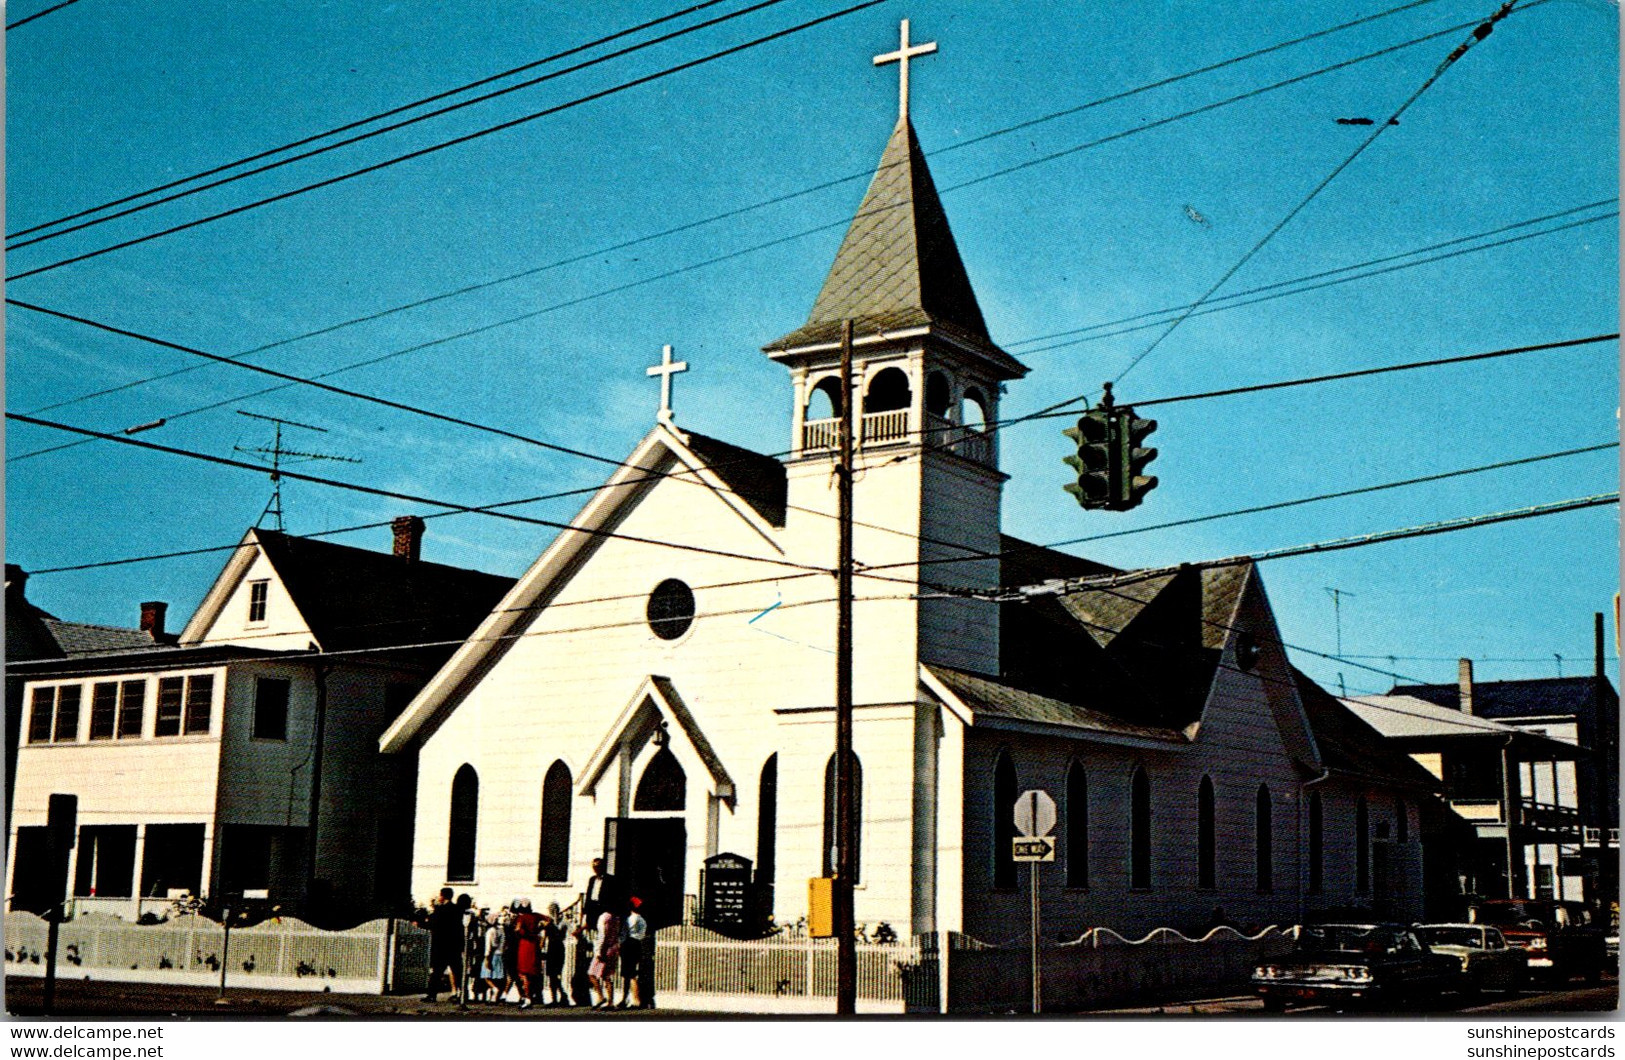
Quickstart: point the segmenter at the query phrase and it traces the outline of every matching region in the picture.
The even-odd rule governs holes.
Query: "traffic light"
[[[1142,446],[1144,439],[1156,430],[1157,424],[1154,420],[1137,418],[1131,408],[1125,407],[1116,411],[1118,425],[1115,433],[1121,470],[1114,510],[1128,510],[1138,506],[1144,500],[1144,495],[1156,487],[1159,481],[1156,477],[1142,474],[1143,470],[1159,454],[1157,449]]]
[[[1076,473],[1076,481],[1063,487],[1086,509],[1100,509],[1112,507],[1120,491],[1119,480],[1121,462],[1116,456],[1118,423],[1113,411],[1109,407],[1091,409],[1079,418],[1075,427],[1062,432],[1076,444],[1076,454],[1063,459]]]

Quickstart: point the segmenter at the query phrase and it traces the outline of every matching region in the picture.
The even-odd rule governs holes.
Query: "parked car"
[[[1435,953],[1455,957],[1460,961],[1464,987],[1474,992],[1486,989],[1515,992],[1525,985],[1530,975],[1525,952],[1509,945],[1499,929],[1488,925],[1443,923],[1416,926],[1415,931],[1422,943]]]
[[[1473,923],[1496,926],[1510,945],[1526,954],[1528,967],[1533,977],[1561,983],[1577,976],[1592,982],[1599,980],[1608,964],[1606,937],[1601,929],[1590,924],[1590,914],[1579,903],[1528,899],[1495,899],[1476,902],[1470,907],[1469,918]]]
[[[1460,985],[1460,959],[1431,952],[1408,926],[1389,924],[1320,924],[1301,927],[1294,953],[1279,961],[1258,966],[1253,973],[1253,985],[1268,1011],[1281,1011],[1294,1001],[1318,1002],[1340,1007],[1380,1003],[1386,1005],[1434,999],[1444,991]]]

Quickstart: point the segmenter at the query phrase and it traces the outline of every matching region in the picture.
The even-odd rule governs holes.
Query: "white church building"
[[[1027,876],[1011,858],[1011,806],[1021,790],[1046,789],[1059,805],[1056,862],[1041,869],[1046,930],[1071,936],[1090,926],[1199,928],[1218,915],[1243,924],[1293,923],[1317,910],[1368,907],[1406,918],[1421,915],[1421,837],[1435,781],[1289,666],[1258,572],[1250,565],[1127,573],[1002,535],[997,422],[1002,391],[1027,369],[991,339],[905,108],[805,325],[764,348],[787,371],[792,415],[787,457],[764,456],[681,428],[669,408],[670,356],[662,367],[663,405],[654,428],[379,739],[382,751],[418,758],[412,891],[421,900],[446,884],[487,901],[574,902],[599,856],[669,922],[700,888],[704,859],[723,852],[749,858],[763,906],[782,925],[808,913],[808,879],[831,873],[837,534],[834,454],[841,321],[853,320],[859,431],[855,493],[854,746],[859,764],[857,922],[910,934],[953,930],[996,941],[1021,934],[1028,914]],[[1095,576],[1086,589],[1009,604],[955,593]]]

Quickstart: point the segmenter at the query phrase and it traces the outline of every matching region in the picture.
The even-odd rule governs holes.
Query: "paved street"
[[[1423,1015],[1514,1016],[1568,1012],[1608,1012],[1619,1007],[1619,988],[1617,979],[1610,978],[1595,986],[1569,985],[1559,989],[1544,991],[1527,991],[1511,996],[1491,992],[1474,998],[1461,994],[1447,994],[1436,1003],[1397,1010],[1386,1010],[1382,1013],[1401,1016]],[[1216,994],[1164,1001],[1154,1005],[1131,1006],[1097,1011],[1095,1015],[1265,1015],[1261,1000],[1250,993],[1233,991],[1223,995]],[[1289,1008],[1286,1016],[1342,1015],[1325,1005],[1306,1004]]]

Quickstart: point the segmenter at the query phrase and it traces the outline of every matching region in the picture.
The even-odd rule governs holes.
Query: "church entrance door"
[[[639,911],[655,929],[681,923],[683,910],[686,850],[686,829],[683,817],[614,817],[605,820],[604,857],[608,873],[617,878],[626,895],[639,897],[643,901]]]

